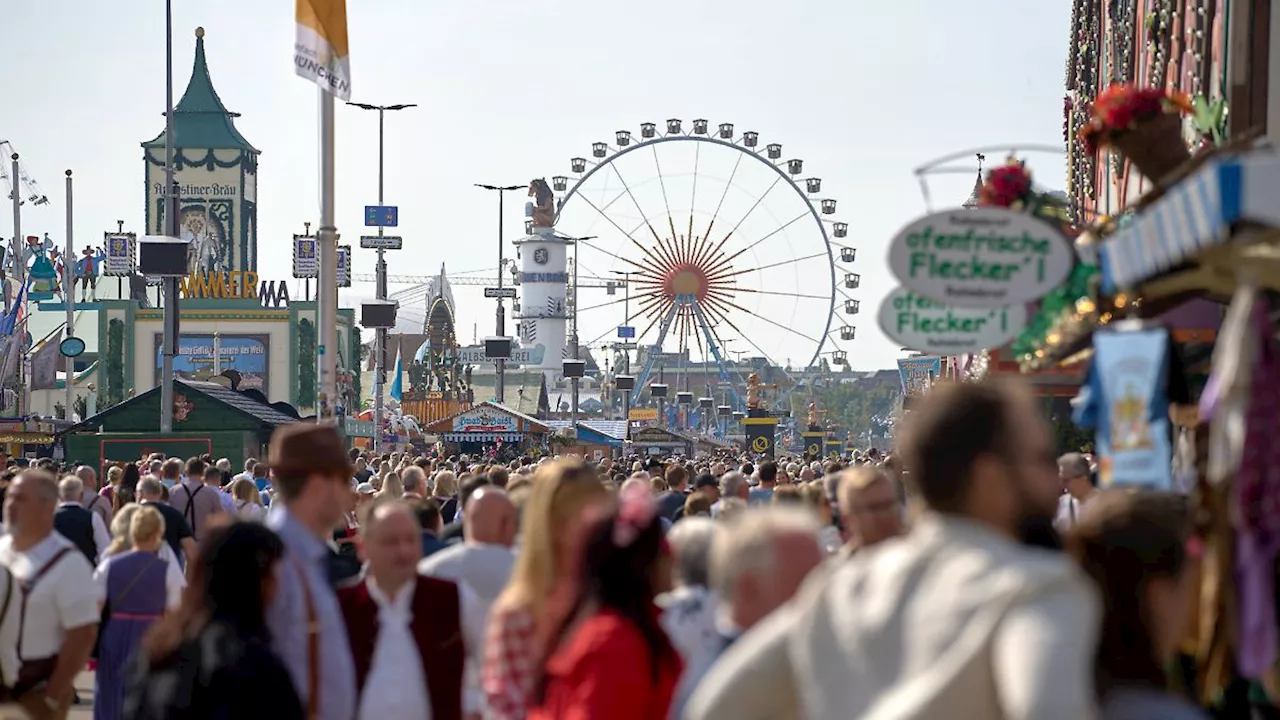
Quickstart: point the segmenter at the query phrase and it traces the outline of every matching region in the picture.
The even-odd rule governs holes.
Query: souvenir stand
[[[1186,104],[1162,91],[1116,87],[1098,100],[1092,124],[1081,136],[1119,152],[1157,186],[1119,217],[1105,219],[1076,239],[1080,262],[1097,268],[1081,295],[1020,341],[1020,359],[1026,368],[1088,359],[1091,370],[1075,406],[1077,422],[1097,430],[1100,484],[1188,492],[1196,531],[1190,554],[1199,557],[1199,588],[1185,649],[1194,662],[1194,687],[1204,705],[1222,705],[1245,682],[1252,684],[1251,700],[1280,706],[1280,624],[1277,620],[1277,560],[1280,556],[1280,348],[1277,336],[1280,283],[1280,153],[1251,146],[1248,138],[1211,147],[1192,158],[1180,128]],[[1195,392],[1195,366],[1204,360],[1175,352],[1168,331],[1148,319],[1195,298],[1229,303],[1202,392]]]

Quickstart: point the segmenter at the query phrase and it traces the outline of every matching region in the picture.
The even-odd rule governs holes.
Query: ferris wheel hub
[[[709,284],[706,272],[699,266],[689,263],[685,263],[677,266],[667,273],[663,287],[665,295],[672,298],[680,295],[693,296],[700,301],[705,299]]]

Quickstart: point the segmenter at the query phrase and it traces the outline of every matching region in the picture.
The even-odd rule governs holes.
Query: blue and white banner
[[[940,357],[918,357],[897,360],[903,394],[907,396],[920,395],[927,391],[941,374],[942,362]]]
[[[1102,487],[1135,486],[1158,490],[1171,490],[1172,484],[1168,383],[1170,338],[1166,329],[1158,327],[1133,331],[1102,331],[1093,335],[1094,355],[1075,413],[1075,420],[1080,427],[1095,428],[1099,483]]]

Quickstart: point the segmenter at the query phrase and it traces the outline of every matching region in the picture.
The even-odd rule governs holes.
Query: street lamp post
[[[476,183],[475,186],[485,190],[497,192],[499,197],[498,212],[498,287],[500,291],[503,286],[504,254],[504,235],[503,231],[504,197],[506,192],[525,189],[527,185],[498,186]],[[505,368],[506,358],[497,358],[495,362],[496,370],[496,380],[495,399],[501,405],[504,401]],[[505,337],[505,314],[503,299],[500,295],[497,299],[496,318],[496,337]]]
[[[579,242],[597,239],[597,236],[586,236],[578,238],[572,238],[574,246],[574,251],[572,285],[572,304],[573,308],[572,321],[572,330],[570,339],[572,360],[576,361],[580,360],[578,316],[578,277],[579,255]],[[571,377],[571,415],[575,429],[579,410],[579,376]]]
[[[163,305],[163,337],[161,383],[161,403],[160,434],[172,433],[174,406],[174,366],[180,334],[178,299],[178,277],[162,278],[164,300]],[[174,167],[173,87],[172,13],[171,0],[166,0],[166,69],[165,92],[166,101],[165,126],[165,228],[164,235],[174,238],[179,237],[178,218],[179,199]]]
[[[65,173],[66,211],[66,228],[63,288],[63,297],[66,314],[66,338],[74,337],[75,327],[75,262],[73,232],[73,189],[72,172],[69,168]],[[74,405],[74,358],[63,356],[66,376],[65,385],[65,399],[64,420],[70,422],[72,418],[72,409]]]
[[[386,349],[387,329],[379,326],[375,331],[375,379],[374,430],[373,446],[375,453],[380,450],[382,435],[386,366]],[[384,199],[384,117],[386,111],[398,111],[414,107],[417,104],[374,105],[362,103],[348,102],[348,105],[362,109],[378,111],[378,205],[382,206]],[[375,298],[380,301],[386,300],[388,295],[387,284],[387,269],[385,259],[385,249],[380,246],[376,248],[377,256],[375,275]],[[377,234],[381,238],[384,233],[384,226],[378,225]]]

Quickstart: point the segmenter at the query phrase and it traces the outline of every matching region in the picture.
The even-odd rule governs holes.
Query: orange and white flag
[[[296,0],[296,15],[297,29],[295,49],[295,70],[298,75],[315,83],[334,96],[344,101],[349,100],[351,93],[351,85],[346,14],[346,0]]]

